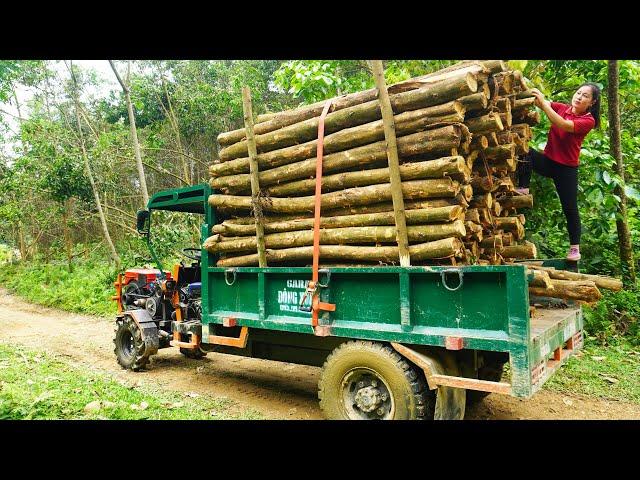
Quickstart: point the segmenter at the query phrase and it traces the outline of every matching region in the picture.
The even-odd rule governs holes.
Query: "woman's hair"
[[[590,82],[584,82],[579,88],[586,86],[590,87],[592,92],[592,96],[594,103],[587,111],[591,113],[595,120],[595,128],[599,128],[600,124],[600,117],[601,93],[600,88],[597,84]]]

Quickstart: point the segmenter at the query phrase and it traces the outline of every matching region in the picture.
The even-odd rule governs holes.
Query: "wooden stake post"
[[[397,241],[399,250],[400,266],[410,266],[410,261],[406,221],[397,147],[394,118],[389,97],[387,90],[383,72],[382,61],[375,59],[372,63],[372,68],[379,95],[379,100],[382,116],[385,138],[387,145],[387,154],[388,160],[390,181],[397,234]]]
[[[248,87],[243,87],[242,89],[244,120],[246,131],[249,156],[253,210],[255,218],[257,247],[259,263],[259,267],[267,267],[266,259],[264,237],[263,220],[259,200],[259,183],[257,158],[257,152],[254,134],[254,129],[250,91]]]

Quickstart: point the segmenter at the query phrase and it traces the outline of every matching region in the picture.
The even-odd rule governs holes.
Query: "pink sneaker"
[[[581,257],[579,249],[579,246],[571,246],[568,253],[566,258],[567,260],[576,262],[576,261],[580,260]]]
[[[529,193],[529,188],[516,188],[515,191],[516,195],[528,195]]]

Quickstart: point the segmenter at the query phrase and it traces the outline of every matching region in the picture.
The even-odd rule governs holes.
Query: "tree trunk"
[[[394,113],[399,113],[409,110],[415,110],[441,104],[475,92],[477,88],[476,78],[470,74],[465,76],[427,86],[423,88],[393,95],[390,99]],[[261,135],[256,135],[256,145],[259,152],[265,152],[297,144],[311,140],[317,136],[319,118],[314,118]],[[325,131],[329,133],[381,119],[378,101],[374,100],[363,104],[353,106],[327,115],[325,119]],[[247,155],[247,145],[245,140],[220,150],[219,157],[222,162]]]
[[[419,155],[435,156],[439,154],[447,155],[461,144],[464,132],[459,126],[452,125],[409,135],[398,138],[398,149],[400,157],[413,157]],[[323,165],[323,172],[328,173],[347,170],[357,167],[361,168],[386,162],[386,146],[384,140],[371,144],[324,156]],[[259,180],[261,186],[273,185],[301,178],[308,178],[315,175],[316,163],[316,158],[309,158],[305,160],[273,168],[260,162],[260,155],[258,155]],[[233,193],[247,188],[250,184],[250,175],[243,174],[229,175],[211,179],[210,184],[212,188],[224,189]],[[217,165],[210,167],[211,173]]]
[[[63,235],[68,265],[68,270],[70,273],[73,271],[72,258],[73,260],[72,249],[72,245],[73,245],[70,233],[69,222],[69,218],[72,212],[72,198],[70,197],[65,200],[63,207]]]
[[[339,228],[346,227],[394,225],[394,217],[391,205],[388,211],[382,212],[324,217],[320,218],[320,228]],[[410,210],[405,211],[407,224],[414,225],[422,224],[451,222],[462,218],[462,206],[451,206]],[[314,222],[314,218],[297,219],[265,223],[264,228],[265,233],[273,233],[312,229]],[[231,221],[226,221],[216,225],[211,230],[215,234],[244,236],[242,235],[255,235],[255,225],[247,225],[235,223]]]
[[[593,275],[573,272],[562,270],[557,270],[552,267],[545,267],[531,264],[527,264],[527,268],[534,270],[539,270],[547,272],[552,279],[565,280],[584,280],[593,281],[597,287],[619,292],[623,287],[623,282],[617,279],[607,276]]]
[[[616,161],[616,172],[622,180],[621,184],[616,185],[615,192],[620,198],[616,223],[619,245],[619,251],[622,269],[623,279],[626,286],[634,286],[636,281],[634,259],[630,231],[627,218],[627,200],[625,190],[625,179],[624,162],[622,157],[620,137],[620,123],[618,89],[619,81],[618,60],[608,60],[608,103],[609,129],[611,153]]]
[[[589,303],[597,302],[603,296],[594,283],[590,281],[570,281],[551,279],[552,289],[548,289],[536,287],[529,287],[530,294],[534,295],[583,301]]]
[[[514,208],[518,209],[523,208],[533,208],[533,195],[519,195],[521,196],[502,197],[500,200],[501,205],[505,208]]]
[[[461,122],[464,120],[464,108],[458,102],[450,102],[443,105],[405,112],[394,116],[398,136],[408,135],[425,129],[432,125]],[[325,155],[377,142],[384,139],[384,132],[382,119],[365,124],[343,129],[325,137],[323,143],[323,151]],[[260,168],[264,170],[311,158],[317,156],[317,138],[307,142],[259,154],[257,158]],[[244,173],[248,171],[248,158],[244,157],[213,165],[210,169],[211,176],[220,176],[232,173]]]
[[[472,134],[486,134],[503,130],[504,128],[502,121],[499,114],[493,112],[479,117],[478,117],[465,120],[465,124],[469,129]]]
[[[242,87],[244,121],[245,125],[250,164],[251,190],[253,208],[255,235],[260,267],[266,267],[265,245],[263,223],[263,217],[258,198],[259,198],[260,188],[258,177],[258,168],[256,160],[257,155],[253,129],[253,116],[250,92],[248,87]]]
[[[399,262],[398,246],[373,247],[338,245],[320,245],[320,256],[323,261],[329,260],[348,261],[370,261]],[[409,246],[409,251],[412,262],[431,259],[439,259],[459,255],[462,247],[462,242],[456,238],[445,238],[445,239]],[[271,264],[292,261],[311,261],[313,253],[313,247],[298,247],[289,249],[277,250],[267,249],[267,261]],[[250,254],[241,256],[225,258],[218,261],[216,265],[220,267],[245,266],[253,266],[258,264],[257,254]]]
[[[74,93],[75,113],[82,154],[87,174],[89,179],[101,224],[104,236],[113,259],[118,269],[120,268],[121,260],[111,239],[105,217],[100,200],[97,188],[94,180],[84,142],[84,138],[81,126],[79,112],[79,103],[76,80],[72,71],[72,77],[74,85]],[[146,193],[146,184],[144,190]]]
[[[323,210],[340,207],[347,205],[364,205],[377,202],[391,200],[391,191],[389,183],[378,185],[352,188],[340,191],[322,194],[321,198]],[[447,197],[453,197],[458,194],[460,187],[459,183],[449,179],[407,181],[402,184],[404,198],[413,199]],[[260,197],[260,201],[263,211],[287,213],[304,212],[314,212],[315,196],[305,196],[307,197],[283,198]],[[251,197],[212,194],[209,198],[209,205],[222,209],[237,210],[247,210],[252,208]]]
[[[444,157],[440,159],[413,163],[405,163],[398,168],[402,181],[424,179],[434,179],[448,177],[461,182],[468,182],[470,178],[470,172],[462,156]],[[322,177],[322,188],[323,192],[339,190],[352,187],[364,186],[389,182],[389,168],[375,169],[347,172]],[[292,196],[300,196],[314,192],[316,180],[312,179],[300,180],[264,189],[266,193],[271,196],[283,197]]]
[[[367,226],[363,227],[349,227],[325,229],[320,230],[320,243],[324,245],[329,244],[335,244],[388,243],[396,242],[397,230],[395,226]],[[462,221],[458,220],[449,223],[411,226],[407,227],[408,242],[427,242],[452,237],[460,238],[466,235],[465,227]],[[264,239],[266,248],[287,248],[312,245],[314,232],[310,230],[299,230],[265,235]],[[239,238],[232,240],[225,239],[221,241],[219,235],[213,235],[205,241],[203,247],[212,253],[252,251],[256,250],[256,238],[252,236]]]
[[[129,87],[124,84],[112,60],[108,60],[124,92],[128,111],[132,141],[132,143],[134,150],[140,185],[143,197],[144,207],[145,209],[149,203],[149,198],[143,164],[142,163],[140,149],[135,121],[135,117],[130,95]],[[105,222],[104,228],[106,228],[106,224]]]

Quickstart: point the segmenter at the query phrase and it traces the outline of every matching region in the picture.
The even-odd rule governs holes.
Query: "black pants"
[[[567,222],[567,226],[571,245],[576,245],[580,243],[581,226],[577,203],[578,179],[578,167],[574,167],[568,166],[555,162],[536,150],[530,149],[528,154],[524,157],[523,161],[518,164],[517,174],[519,187],[524,188],[529,188],[532,170],[545,177],[553,179]]]

